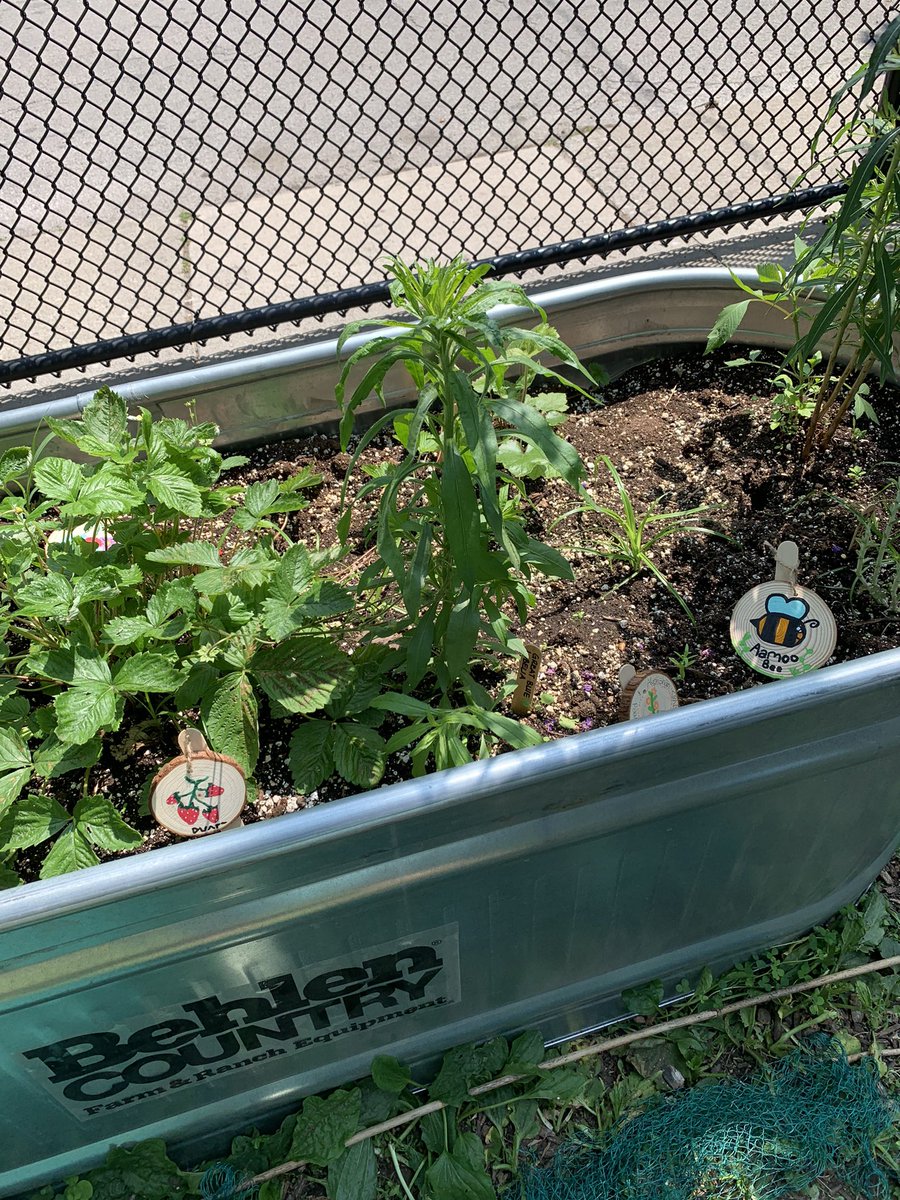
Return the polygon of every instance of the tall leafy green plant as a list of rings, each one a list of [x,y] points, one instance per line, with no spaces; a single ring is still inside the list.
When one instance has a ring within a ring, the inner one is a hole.
[[[840,164],[850,155],[859,159],[835,211],[829,211],[824,231],[810,246],[797,239],[794,262],[788,269],[768,262],[758,269],[760,288],[752,288],[733,276],[749,297],[724,308],[708,338],[707,352],[722,345],[737,332],[750,304],[759,301],[777,309],[793,322],[794,341],[785,358],[785,370],[800,377],[822,340],[829,340],[832,346],[822,371],[803,380],[809,416],[800,456],[805,464],[817,449],[826,449],[851,408],[858,408],[867,375],[876,367],[883,380],[894,374],[893,341],[900,329],[898,296],[900,197],[900,129],[897,112],[885,98],[875,107],[872,94],[887,73],[900,70],[900,16],[885,29],[868,64],[858,69],[835,93],[811,147],[815,156],[822,138],[849,96],[855,96],[852,111],[829,140],[827,161]],[[809,326],[801,334],[801,319],[805,317]]]
[[[407,685],[416,686],[430,670],[445,696],[459,685],[468,699],[487,708],[491,701],[472,675],[470,664],[478,646],[480,654],[525,653],[521,641],[510,634],[512,609],[523,623],[534,598],[528,586],[535,573],[571,579],[570,564],[555,550],[529,535],[514,491],[503,491],[502,447],[513,440],[530,448],[556,473],[577,489],[584,468],[575,449],[555,433],[531,392],[536,380],[562,381],[557,368],[542,361],[544,354],[591,379],[518,285],[485,280],[488,266],[470,268],[461,260],[408,267],[396,259],[391,262],[393,303],[411,318],[356,322],[343,332],[340,345],[362,328],[376,323],[392,330],[366,341],[347,358],[336,395],[342,408],[341,441],[347,449],[357,409],[373,395],[384,401],[383,386],[391,368],[404,367],[417,388],[415,407],[383,414],[360,439],[352,454],[348,482],[361,453],[380,431],[391,428],[403,451],[400,463],[385,467],[362,486],[358,496],[378,495],[376,543],[381,560],[363,577],[364,586],[395,589],[395,619]],[[499,324],[489,311],[500,304],[515,305],[538,318],[535,329]],[[361,380],[350,384],[361,364],[366,364]],[[351,517],[349,507],[343,517],[345,530]]]

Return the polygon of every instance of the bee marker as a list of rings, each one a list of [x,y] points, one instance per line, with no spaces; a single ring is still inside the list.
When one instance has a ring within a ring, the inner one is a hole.
[[[538,679],[542,657],[539,647],[526,642],[527,658],[520,660],[516,689],[511,699],[511,709],[518,715],[525,715],[530,711]]]
[[[774,552],[776,561],[775,578],[750,589],[737,603],[731,617],[730,634],[733,647],[740,658],[755,671],[769,678],[785,678],[800,675],[824,665],[832,656],[837,640],[837,627],[832,613],[825,601],[814,591],[798,584],[799,551],[795,542],[782,542]]]
[[[200,730],[190,728],[179,734],[178,743],[183,753],[166,764],[152,780],[149,804],[151,813],[159,824],[180,836],[191,837],[237,827],[246,801],[246,783],[244,774],[237,761],[210,750]]]
[[[666,673],[656,670],[637,672],[632,664],[624,664],[620,671],[619,678],[621,690],[619,705],[619,719],[629,720],[647,717],[674,710],[679,704],[678,694],[673,681]]]

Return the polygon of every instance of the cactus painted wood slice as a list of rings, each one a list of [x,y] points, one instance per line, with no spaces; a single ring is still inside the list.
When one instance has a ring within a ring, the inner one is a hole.
[[[678,694],[674,684],[668,675],[661,671],[653,670],[636,673],[632,667],[626,676],[624,667],[619,679],[623,684],[619,707],[620,719],[635,719],[656,715],[662,712],[674,710],[679,704]]]
[[[730,629],[731,642],[738,656],[755,671],[769,678],[782,678],[800,675],[824,665],[833,654],[837,640],[837,627],[834,617],[825,601],[814,590],[778,580],[773,580],[758,585],[743,595],[736,605],[731,618]]]
[[[180,836],[192,837],[225,829],[236,821],[244,807],[246,799],[246,782],[242,770],[232,758],[211,751],[197,730],[188,730],[178,740],[187,753],[170,761],[157,774],[152,783],[149,803],[150,811],[159,824]]]

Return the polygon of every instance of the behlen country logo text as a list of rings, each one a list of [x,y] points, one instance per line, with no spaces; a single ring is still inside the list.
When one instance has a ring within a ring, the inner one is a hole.
[[[65,1038],[24,1052],[24,1058],[43,1064],[50,1077],[45,1080],[61,1100],[81,1117],[89,1117],[166,1094],[228,1072],[240,1070],[406,1016],[455,1001],[452,970],[445,980],[445,946],[439,941],[377,955],[353,965],[330,967],[302,984],[295,973],[286,973],[257,982],[257,993],[224,999],[214,994],[169,1010],[166,1019],[143,1027],[130,1034],[103,1030]]]

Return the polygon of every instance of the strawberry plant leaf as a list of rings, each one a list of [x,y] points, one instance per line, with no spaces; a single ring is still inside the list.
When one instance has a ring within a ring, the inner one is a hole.
[[[0,890],[4,890],[23,885],[23,881],[16,871],[7,866],[0,866]]]
[[[244,672],[238,671],[226,675],[221,681],[217,689],[205,695],[201,711],[205,729],[214,748],[236,760],[247,775],[253,774],[259,753],[257,700],[250,680]]]
[[[81,420],[81,428],[88,438],[107,451],[118,451],[127,435],[127,409],[124,399],[107,387],[102,387],[94,395],[85,408]]]
[[[30,779],[32,773],[31,766],[10,772],[0,777],[0,812],[7,808],[20,794]]]
[[[155,472],[147,477],[147,486],[159,503],[176,512],[193,517],[200,516],[203,505],[202,495],[198,487],[187,478],[173,472]]]
[[[117,697],[111,683],[89,680],[77,683],[56,697],[53,704],[57,717],[57,736],[65,743],[80,746],[94,737],[101,728],[113,728],[117,726]]]
[[[222,559],[216,546],[208,542],[185,542],[177,545],[149,551],[146,560],[157,563],[194,566],[217,567],[222,566]]]
[[[95,739],[82,745],[65,744],[54,734],[50,734],[34,753],[34,770],[40,776],[46,779],[56,778],[70,771],[89,767],[95,764],[99,757],[101,746],[99,741]]]
[[[385,742],[375,730],[365,725],[354,723],[341,723],[334,727],[333,753],[336,769],[345,780],[365,789],[375,787],[383,775],[385,764]]]
[[[288,759],[294,783],[299,792],[306,795],[315,790],[335,769],[334,759],[331,747],[332,722],[313,720],[304,723],[295,730],[291,738]]]
[[[3,852],[31,847],[53,836],[69,823],[71,817],[54,798],[29,794],[5,814],[0,824],[0,848]]]
[[[328,1165],[327,1190],[329,1200],[376,1200],[377,1192],[377,1165],[373,1141],[367,1140],[355,1144],[344,1151],[339,1158]]]
[[[85,836],[70,823],[59,836],[45,859],[40,872],[40,879],[51,878],[98,864],[99,860]]]
[[[33,472],[34,482],[44,495],[55,501],[70,501],[76,499],[83,477],[83,469],[69,459],[50,457],[38,461]]]
[[[92,844],[110,851],[129,849],[141,844],[143,840],[142,835],[126,823],[112,803],[106,798],[100,795],[91,795],[78,800],[72,818],[76,831]]]
[[[76,499],[60,505],[60,514],[64,517],[92,517],[102,518],[120,515],[129,515],[144,502],[144,495],[119,467],[106,463],[97,471],[83,480]]]
[[[139,616],[121,616],[108,621],[103,629],[104,640],[115,646],[123,646],[132,644],[149,633],[154,628],[146,618]]]
[[[339,1090],[324,1098],[316,1096],[306,1097],[294,1127],[290,1153],[290,1158],[304,1160],[319,1166],[327,1166],[342,1156],[346,1140],[358,1130],[361,1096],[358,1088],[351,1091]]]
[[[38,576],[17,590],[14,597],[17,607],[30,616],[39,617],[51,617],[63,621],[67,620],[72,606],[73,590],[71,583],[59,573],[51,572],[46,575]]]
[[[159,653],[137,653],[126,659],[118,669],[113,681],[115,688],[121,692],[174,692],[180,683],[180,676],[169,660]]]
[[[21,737],[15,731],[8,729],[0,729],[0,771],[4,772],[18,769],[31,765],[31,756]]]
[[[33,460],[31,448],[27,447],[10,447],[0,457],[0,484],[6,484],[11,480],[22,475],[27,471]]]
[[[250,669],[264,691],[284,711],[292,713],[311,713],[325,706],[339,685],[349,666],[347,658],[328,637],[306,636],[301,635],[287,640],[277,647],[258,651],[251,660]]]

